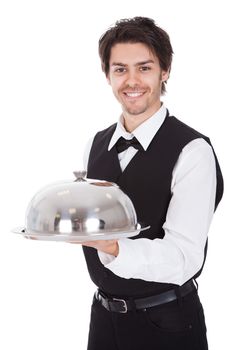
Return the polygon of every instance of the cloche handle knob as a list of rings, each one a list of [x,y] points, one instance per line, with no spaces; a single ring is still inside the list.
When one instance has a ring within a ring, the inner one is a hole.
[[[74,171],[73,174],[75,175],[76,179],[75,181],[78,182],[78,181],[81,182],[87,181],[83,178],[86,176],[87,172],[83,170],[84,171]]]

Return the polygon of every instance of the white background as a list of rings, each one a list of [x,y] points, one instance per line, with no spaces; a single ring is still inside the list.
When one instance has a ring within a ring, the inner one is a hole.
[[[199,281],[199,291],[205,310],[210,350],[232,349],[232,320],[227,317],[232,314],[232,290],[230,286],[232,278],[232,227],[231,223],[232,173],[231,167],[232,159],[232,69],[233,55],[231,34],[233,30],[230,1],[181,1],[101,1],[39,0],[29,1],[3,0],[0,4],[0,157],[1,171],[0,211],[1,215],[0,255],[0,348],[4,350],[52,350],[82,350],[86,348],[91,301],[95,287],[90,281],[80,246],[62,243],[40,242],[26,240],[10,232],[13,227],[23,225],[26,208],[33,195],[44,185],[58,180],[73,179],[72,170],[82,169],[82,155],[87,140],[97,131],[115,122],[121,110],[116,102],[101,70],[97,50],[98,39],[103,32],[118,19],[139,15],[151,17],[169,33],[175,53],[167,95],[163,99],[172,114],[210,137],[218,155],[225,179],[225,195],[215,215],[209,234],[209,249],[205,269]]]

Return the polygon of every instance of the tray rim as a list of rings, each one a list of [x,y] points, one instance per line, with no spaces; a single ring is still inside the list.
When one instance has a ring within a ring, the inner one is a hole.
[[[29,231],[23,226],[12,229],[11,232],[21,235],[26,238],[31,239],[37,240],[56,241],[74,241],[79,242],[98,240],[102,240],[119,239],[125,237],[130,237],[138,235],[142,231],[146,230],[150,228],[150,225],[146,226],[143,224],[137,223],[134,230],[122,231],[120,232],[115,230],[115,231],[96,232],[92,232],[88,235],[89,234],[65,233],[53,233]]]

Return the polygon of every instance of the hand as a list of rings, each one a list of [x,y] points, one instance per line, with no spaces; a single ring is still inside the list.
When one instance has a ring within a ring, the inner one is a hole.
[[[101,251],[108,254],[112,255],[116,257],[119,253],[119,248],[118,241],[116,240],[95,240],[95,241],[77,242],[69,242],[72,243],[78,243],[83,245],[84,246],[91,247]]]

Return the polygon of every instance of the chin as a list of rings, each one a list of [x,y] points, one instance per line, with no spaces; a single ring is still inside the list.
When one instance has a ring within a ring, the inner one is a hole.
[[[125,111],[129,114],[133,115],[137,116],[135,115],[140,115],[146,112],[147,108],[139,109],[134,109],[124,108]]]

